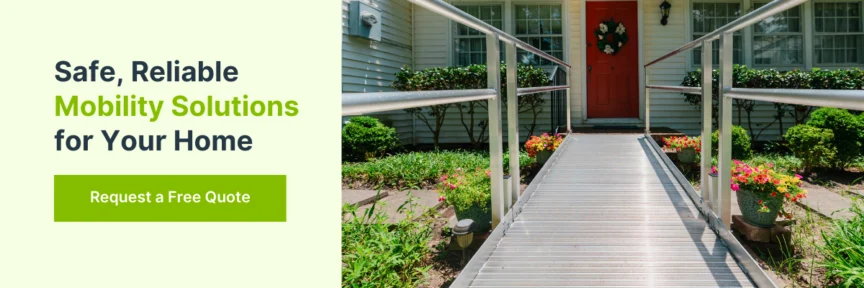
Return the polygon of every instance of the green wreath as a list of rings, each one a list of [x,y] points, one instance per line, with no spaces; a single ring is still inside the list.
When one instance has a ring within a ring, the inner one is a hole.
[[[595,37],[597,41],[597,48],[603,53],[610,55],[614,55],[625,45],[628,40],[628,36],[625,28],[622,22],[615,22],[614,18],[611,18],[606,21],[602,21],[594,31]]]

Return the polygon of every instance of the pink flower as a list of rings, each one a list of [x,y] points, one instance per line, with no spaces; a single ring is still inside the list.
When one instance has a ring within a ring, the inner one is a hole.
[[[456,170],[457,172],[461,172],[463,170],[461,168],[457,168]]]
[[[449,185],[450,190],[454,190],[458,187],[457,186],[453,184],[449,184]]]
[[[798,179],[802,179],[803,177],[801,175],[797,174],[793,175]]]
[[[444,196],[440,196],[442,197],[439,197],[438,201],[441,202],[445,201],[445,197]]]
[[[440,178],[440,182],[445,182],[448,178],[448,176],[446,175],[442,175]]]
[[[734,183],[731,186],[731,188],[732,190],[737,192],[737,190],[738,192],[740,188],[738,184]]]
[[[716,174],[717,172],[717,168],[716,166],[712,166],[711,170],[711,174],[712,173]]]

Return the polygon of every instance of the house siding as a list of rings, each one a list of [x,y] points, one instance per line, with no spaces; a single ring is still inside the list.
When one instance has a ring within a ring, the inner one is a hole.
[[[362,38],[349,36],[349,14],[350,0],[342,0],[342,92],[381,92],[394,91],[391,85],[396,73],[403,67],[412,65],[413,28],[412,13],[412,4],[404,0],[373,0],[368,2],[382,10],[382,41],[374,41]],[[396,128],[400,138],[404,141],[410,141],[413,129],[411,116],[401,111],[392,111],[371,115]]]

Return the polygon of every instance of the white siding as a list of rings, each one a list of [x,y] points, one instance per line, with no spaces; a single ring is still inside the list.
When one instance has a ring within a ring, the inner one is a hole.
[[[395,75],[403,66],[412,66],[412,48],[413,30],[411,9],[412,5],[406,0],[374,0],[370,3],[382,10],[382,41],[373,41],[348,35],[349,25],[349,6],[350,0],[342,0],[342,92],[366,92],[393,91],[391,85]],[[410,140],[412,127],[411,122],[411,117],[402,111],[393,111],[374,115],[384,122],[394,126],[403,140]]]

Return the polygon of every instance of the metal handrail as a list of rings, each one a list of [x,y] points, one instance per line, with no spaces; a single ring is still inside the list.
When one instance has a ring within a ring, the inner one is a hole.
[[[763,89],[741,88],[730,88],[725,90],[724,96],[730,98],[752,100],[790,104],[813,106],[824,106],[856,110],[864,110],[864,93],[860,90],[833,90],[811,89]]]
[[[732,33],[778,13],[789,9],[807,1],[808,0],[777,0],[768,3],[761,7],[744,15],[721,27],[666,54],[644,65],[644,67],[648,67],[659,62],[686,51],[701,46],[706,41],[710,41],[718,39],[722,33]]]
[[[701,93],[702,88],[700,87],[676,86],[656,85],[655,85],[646,85],[646,88],[650,89],[654,89],[679,92],[691,94],[701,94],[702,92]]]
[[[537,93],[546,92],[552,91],[565,90],[570,88],[569,85],[560,85],[558,86],[545,86],[535,87],[521,88],[517,88],[517,95],[520,96]]]
[[[397,110],[411,108],[455,103],[468,101],[485,100],[497,97],[497,91],[493,89],[472,89],[470,90],[452,90],[418,91],[382,92],[360,93],[342,93],[342,115],[358,115],[368,113]]]
[[[489,24],[484,22],[457,8],[441,0],[408,0],[411,2],[441,15],[452,20],[488,35],[491,34],[497,35],[501,41],[515,45],[519,48],[528,51],[545,59],[556,63],[568,69],[572,67],[566,62],[548,54]]]

